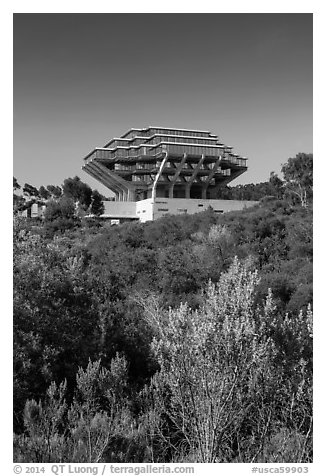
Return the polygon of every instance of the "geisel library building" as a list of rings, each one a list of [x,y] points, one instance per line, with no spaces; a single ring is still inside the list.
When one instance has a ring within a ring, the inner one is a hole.
[[[232,148],[221,143],[217,136],[208,131],[154,127],[148,127],[140,129],[132,128],[120,137],[111,139],[104,147],[97,147],[85,157],[82,169],[115,193],[115,201],[106,201],[104,217],[116,220],[137,219],[143,222],[156,219],[168,214],[197,213],[211,207],[217,213],[238,210],[253,205],[257,202],[226,200],[218,200],[218,191],[220,186],[227,184],[247,170],[247,159],[233,152]]]

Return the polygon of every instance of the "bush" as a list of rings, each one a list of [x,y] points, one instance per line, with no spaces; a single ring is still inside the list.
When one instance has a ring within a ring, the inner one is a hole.
[[[242,462],[264,461],[264,455],[274,437],[275,428],[286,427],[290,419],[299,440],[307,443],[310,433],[311,411],[311,397],[307,391],[311,383],[311,376],[302,343],[309,346],[311,315],[304,319],[302,313],[296,322],[288,318],[280,325],[275,316],[275,308],[269,295],[263,310],[259,313],[254,311],[254,290],[258,282],[257,272],[250,269],[250,262],[240,263],[236,258],[229,271],[221,276],[218,286],[210,283],[205,291],[203,304],[194,312],[185,303],[177,309],[164,312],[153,308],[147,316],[156,334],[152,345],[161,369],[153,378],[147,393],[153,403],[149,407],[149,414],[155,413],[155,427],[151,431],[174,456],[183,460],[203,463],[230,462],[242,455]],[[299,352],[292,361],[290,355],[286,362],[280,360],[284,350],[279,344],[290,332]],[[310,458],[310,449],[300,445],[300,458]],[[284,454],[298,455],[283,445]],[[289,383],[289,365],[291,369],[293,385]],[[294,412],[298,412],[295,422]]]

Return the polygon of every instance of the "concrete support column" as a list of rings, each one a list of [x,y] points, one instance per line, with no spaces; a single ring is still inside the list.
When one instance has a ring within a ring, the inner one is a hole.
[[[221,162],[221,157],[219,157],[214,165],[213,169],[211,170],[209,174],[206,178],[205,184],[203,188],[202,189],[202,198],[205,199],[206,199],[207,195],[207,190],[210,182],[214,176]]]
[[[121,191],[121,188],[117,186],[117,184],[113,182],[111,178],[108,174],[104,175],[102,170],[98,168],[98,164],[90,162],[87,166],[87,172],[106,186],[111,190],[112,190],[118,197]]]
[[[198,171],[203,163],[205,159],[205,155],[203,154],[200,159],[197,165],[193,171],[193,173],[190,178],[185,187],[186,187],[185,191],[186,195],[186,198],[190,198],[190,193],[191,187],[195,179],[198,174]]]
[[[92,166],[98,175],[101,182],[106,185],[114,191],[116,191],[119,193],[120,201],[127,201],[127,197],[128,191],[132,186],[122,178],[110,171],[98,162],[92,164]]]
[[[127,200],[130,201],[135,201],[135,190],[131,189],[128,189],[128,195]]]
[[[160,165],[159,170],[156,175],[153,183],[152,190],[152,197],[153,201],[155,201],[156,195],[156,189],[158,181],[161,175],[164,168],[166,162],[169,156],[168,152],[166,151],[165,150],[165,155]]]
[[[184,152],[182,159],[177,167],[176,171],[174,175],[171,180],[169,188],[169,198],[173,198],[173,194],[174,186],[178,177],[179,177],[181,171],[185,163],[187,158],[187,154],[185,153]]]

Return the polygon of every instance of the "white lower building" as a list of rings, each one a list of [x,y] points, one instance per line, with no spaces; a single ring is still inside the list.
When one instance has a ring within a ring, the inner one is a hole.
[[[238,211],[255,205],[259,202],[253,201],[227,200],[205,199],[167,198],[157,198],[154,200],[151,198],[138,201],[104,201],[105,213],[100,217],[113,220],[115,224],[119,220],[133,220],[137,219],[141,222],[152,221],[167,215],[192,214],[201,212],[211,207],[215,213],[223,213],[233,211]]]

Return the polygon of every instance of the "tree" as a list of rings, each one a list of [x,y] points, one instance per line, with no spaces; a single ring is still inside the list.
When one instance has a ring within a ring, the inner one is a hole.
[[[13,209],[14,213],[25,210],[29,207],[28,206],[23,196],[20,196],[14,193],[13,196]]]
[[[58,202],[54,201],[50,201],[46,207],[45,216],[45,221],[52,221],[58,218],[73,218],[75,209],[74,204],[71,200],[66,198],[61,200]]]
[[[79,204],[85,211],[90,206],[92,199],[92,190],[86,183],[82,182],[78,176],[73,177],[75,178],[68,178],[64,180],[63,187],[63,194],[68,197],[74,200],[74,202]]]
[[[13,209],[14,213],[18,213],[16,212],[26,209],[26,202],[24,197],[15,193],[15,191],[21,189],[21,187],[15,177],[13,177]]]
[[[13,189],[14,191],[20,189],[21,189],[21,187],[18,182],[16,178],[17,177],[13,177]]]
[[[23,192],[26,196],[30,198],[34,198],[34,199],[39,197],[39,192],[36,187],[33,186],[27,183],[25,183],[23,188]]]
[[[270,175],[269,183],[271,187],[271,194],[276,196],[278,199],[282,198],[283,194],[283,187],[284,183],[283,182],[278,176],[275,172],[271,172]]]
[[[92,214],[96,216],[99,216],[103,214],[105,210],[101,194],[96,190],[95,189],[92,193],[91,213]]]
[[[42,199],[46,200],[50,198],[51,197],[51,193],[42,185],[39,189],[39,195]]]
[[[46,187],[50,194],[53,199],[59,199],[62,195],[62,191],[61,187],[52,185],[49,185]]]
[[[306,208],[309,200],[312,200],[313,184],[313,154],[298,153],[295,158],[289,158],[287,163],[282,165],[282,171],[286,184],[287,190],[299,198],[302,207]]]

